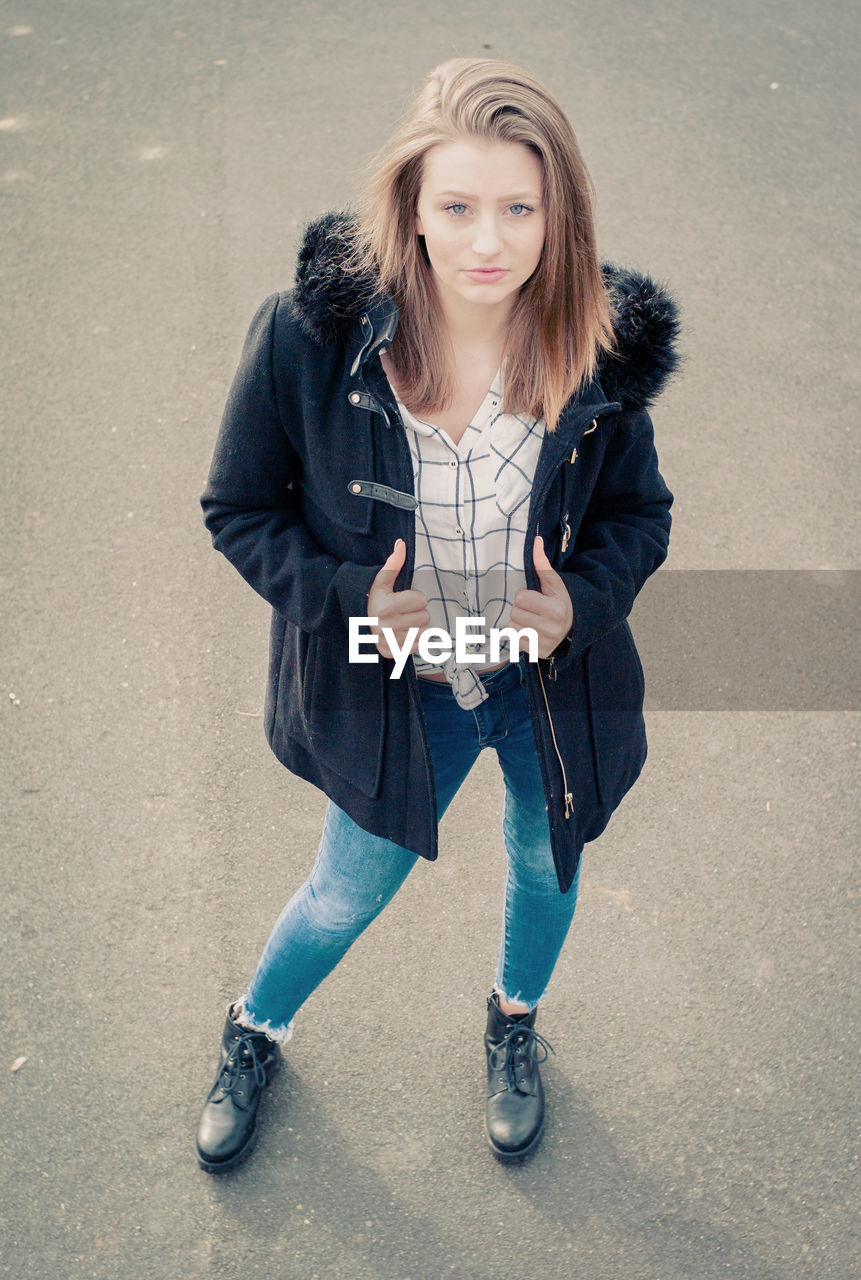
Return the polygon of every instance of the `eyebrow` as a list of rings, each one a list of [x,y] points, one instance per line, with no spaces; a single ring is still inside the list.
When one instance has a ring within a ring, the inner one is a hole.
[[[514,201],[528,198],[536,201],[540,200],[540,196],[534,192],[526,191],[503,197],[500,198],[500,203],[509,203]],[[454,190],[445,190],[436,193],[438,197],[446,196],[462,198],[472,200],[476,198],[473,194]]]

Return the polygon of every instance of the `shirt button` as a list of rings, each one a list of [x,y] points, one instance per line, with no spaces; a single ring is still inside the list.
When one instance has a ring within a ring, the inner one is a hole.
[[[456,528],[456,530],[455,531],[457,535],[462,536],[464,531],[460,528]]]
[[[458,464],[456,460],[452,460],[448,465],[452,468],[456,468]]]
[[[349,398],[351,403],[355,405],[359,404],[361,400],[361,395],[356,392],[350,394]]]

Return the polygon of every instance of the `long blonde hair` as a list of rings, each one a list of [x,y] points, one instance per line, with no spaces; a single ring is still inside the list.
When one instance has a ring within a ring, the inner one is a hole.
[[[414,225],[426,154],[433,145],[462,138],[524,143],[541,159],[544,173],[545,241],[538,267],[521,289],[513,309],[505,344],[504,411],[544,416],[548,431],[554,430],[564,405],[592,376],[601,352],[613,348],[613,328],[595,243],[593,185],[569,121],[555,99],[531,74],[512,64],[491,58],[454,58],[432,70],[406,118],[368,167],[370,172],[358,199],[350,242],[352,269],[376,277],[379,292],[393,295],[400,313],[391,353],[402,400],[417,414],[448,408],[454,393],[453,356],[429,262]]]

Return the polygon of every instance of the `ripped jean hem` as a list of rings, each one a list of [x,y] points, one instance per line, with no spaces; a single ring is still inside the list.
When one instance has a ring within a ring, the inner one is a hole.
[[[506,1002],[512,1004],[518,1004],[527,1006],[526,1012],[530,1012],[537,1007],[542,997],[532,1000],[525,999],[520,992],[510,996],[501,986],[498,979],[493,984],[493,993]]]
[[[248,997],[247,991],[231,1004],[230,1009],[234,1010],[233,1020],[246,1029],[264,1033],[272,1041],[279,1044],[286,1044],[292,1037],[296,1020],[292,1018],[286,1026],[274,1027],[270,1019],[260,1022],[247,1012],[246,1001]]]

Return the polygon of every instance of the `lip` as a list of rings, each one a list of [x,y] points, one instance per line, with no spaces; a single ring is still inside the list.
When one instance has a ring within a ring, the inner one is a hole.
[[[500,279],[508,273],[508,269],[500,268],[488,268],[486,269],[469,269],[465,270],[465,274],[474,280],[481,282],[492,282]]]

